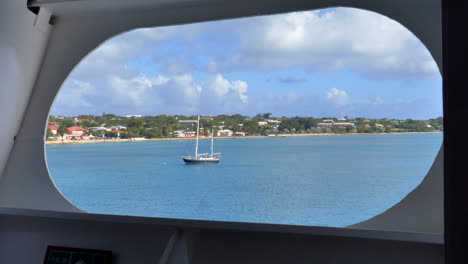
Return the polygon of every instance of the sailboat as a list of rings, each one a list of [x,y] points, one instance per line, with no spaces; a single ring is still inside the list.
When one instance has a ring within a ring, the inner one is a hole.
[[[214,143],[213,136],[214,132],[212,129],[211,138],[211,153],[198,153],[199,137],[199,132],[200,116],[198,116],[197,123],[196,137],[195,154],[194,156],[183,156],[181,157],[183,161],[187,164],[214,164],[219,163],[220,159],[220,154],[222,153],[214,153]]]

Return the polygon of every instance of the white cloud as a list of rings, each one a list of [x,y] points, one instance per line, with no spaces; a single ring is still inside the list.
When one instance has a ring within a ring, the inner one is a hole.
[[[103,59],[111,59],[116,57],[119,56],[124,53],[126,49],[130,48],[130,46],[128,46],[126,42],[122,42],[112,41],[111,42],[107,42],[103,44],[95,51],[94,55]]]
[[[142,74],[137,76],[130,79],[124,79],[118,76],[113,75],[108,78],[108,84],[111,88],[114,93],[113,95],[118,98],[130,104],[137,105],[143,105],[146,94],[150,92],[153,86],[153,81]],[[160,78],[156,78],[155,81],[161,82]]]
[[[136,109],[132,112],[143,112],[151,114],[163,113],[172,114],[192,114],[204,112],[206,113],[216,111],[225,112],[238,111],[248,103],[248,85],[245,81],[239,80],[228,80],[220,74],[213,75],[203,80],[195,80],[192,74],[187,73],[172,75],[158,75],[154,77],[141,73],[127,78],[112,74],[107,77],[107,81],[103,83],[102,89],[106,99],[98,98],[101,107],[105,107],[109,109]]]
[[[305,115],[350,115],[375,109],[380,112],[391,109],[403,102],[391,102],[386,98],[351,100],[346,91],[335,88],[330,89],[324,94],[305,95],[305,90],[287,91],[264,91],[260,94],[252,93],[248,83],[244,80],[229,80],[227,72],[240,70],[261,75],[258,71],[283,70],[302,68],[332,71],[342,69],[358,72],[368,77],[398,78],[412,76],[419,78],[432,78],[439,75],[436,65],[425,47],[403,26],[383,16],[363,10],[344,8],[338,8],[322,13],[311,11],[236,20],[230,20],[213,23],[135,30],[118,36],[104,43],[83,61],[65,84],[57,100],[60,109],[88,107],[96,112],[132,112],[146,114],[242,113],[253,114],[264,112]],[[301,82],[301,78],[279,77],[274,72],[267,74],[283,83],[297,84]],[[177,41],[177,45],[164,49],[163,40]],[[198,34],[207,32],[199,42],[191,42]],[[221,47],[221,51],[211,50],[213,43]]]
[[[344,105],[349,104],[350,101],[348,95],[346,91],[337,89],[338,88],[330,88],[326,93],[326,99],[338,105]]]
[[[114,75],[109,76],[105,89],[111,92],[107,96],[107,105],[120,105],[126,108],[130,108],[134,107],[141,110],[170,111],[177,109],[183,111],[183,108],[190,109],[197,105],[202,88],[199,84],[196,83],[191,74],[183,74],[168,76],[158,75],[154,77],[149,77],[141,73],[130,78],[124,78]]]
[[[55,103],[61,106],[72,108],[83,107],[91,107],[93,106],[88,97],[94,96],[96,91],[95,87],[92,85],[90,83],[74,79],[71,79],[67,84],[67,85],[62,88],[60,94],[57,98]]]
[[[233,61],[240,67],[251,66],[261,70],[269,70],[300,66],[322,70],[334,70],[349,68],[374,77],[390,77],[415,76],[427,78],[432,78],[440,76],[436,65],[430,54],[421,42],[409,31],[400,24],[382,15],[364,10],[348,8],[338,8],[322,15],[317,11],[299,12],[282,15],[268,16],[250,20],[238,33],[244,42],[240,52],[233,57]]]
[[[170,80],[169,78],[161,75],[158,75],[158,76],[152,79],[152,83],[155,85],[162,85],[166,83]]]
[[[103,73],[109,72],[122,74],[128,72],[127,65],[128,62],[145,56],[158,54],[158,48],[165,43],[164,41],[175,37],[187,41],[191,39],[200,32],[201,25],[191,24],[192,25],[161,27],[153,28],[145,28],[133,30],[113,37],[104,42],[89,54],[79,65],[79,72],[77,73],[87,77],[97,75],[102,76]],[[190,66],[184,62],[179,62],[168,65],[168,70],[177,71],[181,73],[180,67],[186,67]],[[169,73],[174,74],[174,72]]]
[[[218,96],[219,99],[225,97],[231,93],[235,95],[243,103],[247,103],[248,99],[247,93],[248,89],[248,84],[244,81],[238,80],[230,82],[229,80],[225,79],[222,75],[218,73],[212,79],[208,86],[210,90]]]
[[[191,74],[186,73],[179,75],[173,76],[166,89],[170,90],[172,95],[172,99],[178,98],[177,101],[185,103],[191,105],[197,104],[201,93],[203,90],[202,86],[196,82]],[[166,90],[165,94],[169,94]],[[168,102],[170,105],[171,101]]]

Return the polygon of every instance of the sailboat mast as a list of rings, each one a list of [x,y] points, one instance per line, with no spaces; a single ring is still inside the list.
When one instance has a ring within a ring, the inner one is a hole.
[[[214,149],[213,138],[214,134],[214,130],[212,128],[211,139],[211,157],[213,157]]]
[[[196,138],[195,156],[197,159],[198,155],[198,149],[199,133],[199,126],[200,116],[198,115],[197,125]]]

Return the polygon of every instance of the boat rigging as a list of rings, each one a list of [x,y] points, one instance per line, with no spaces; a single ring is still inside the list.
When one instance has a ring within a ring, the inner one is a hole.
[[[189,155],[187,155],[181,156],[182,160],[187,164],[215,164],[219,163],[220,159],[220,154],[222,153],[214,153],[214,140],[213,138],[214,134],[214,130],[212,130],[211,135],[211,153],[198,153],[199,141],[200,120],[200,116],[198,116],[196,123],[197,123],[196,138],[195,150],[195,154],[193,156]]]

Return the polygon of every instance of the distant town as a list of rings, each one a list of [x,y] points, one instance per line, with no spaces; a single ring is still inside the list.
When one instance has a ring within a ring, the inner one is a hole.
[[[202,116],[200,120],[200,136],[210,137],[213,131],[213,137],[277,136],[283,135],[331,134],[384,133],[429,132],[443,131],[443,121],[442,117],[427,120],[399,119],[369,119],[365,117],[352,118],[344,117],[325,117],[321,118],[311,117],[274,117],[270,112],[253,116],[246,116],[238,114],[232,115]],[[49,116],[46,138],[48,141],[122,139],[184,138],[196,137],[196,122],[197,116],[169,115],[146,116],[134,115],[119,116],[114,114],[104,114],[100,115],[80,115],[71,117],[59,116]]]

